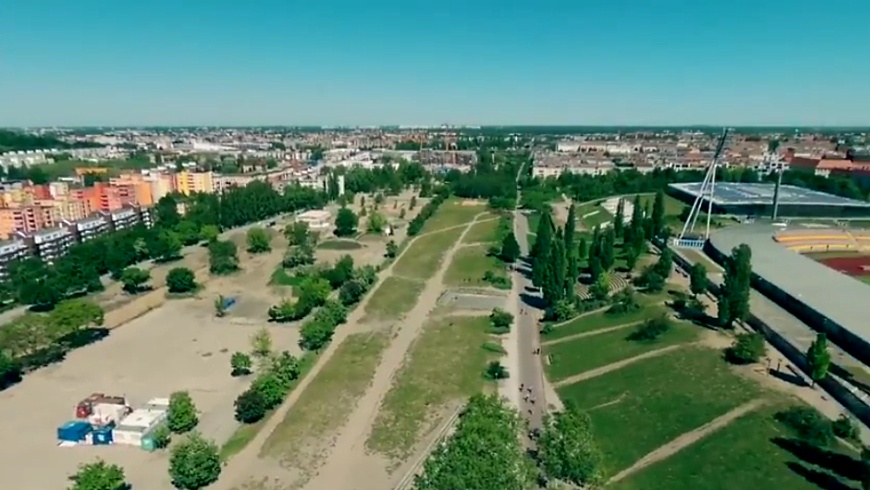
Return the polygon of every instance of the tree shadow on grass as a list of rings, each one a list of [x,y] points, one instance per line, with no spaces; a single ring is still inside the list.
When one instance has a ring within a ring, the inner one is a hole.
[[[845,484],[840,481],[834,476],[828,473],[810,468],[797,462],[787,462],[786,466],[794,472],[805,479],[805,480],[823,490],[855,490],[855,488]]]
[[[861,480],[866,472],[860,461],[848,455],[825,449],[797,439],[777,437],[772,439],[773,443],[805,462],[830,471],[842,477],[854,480]],[[842,488],[849,488],[847,485]]]
[[[782,370],[777,370],[773,368],[768,370],[770,375],[778,379],[794,385],[800,387],[805,387],[810,385],[806,382],[803,378],[796,374]]]

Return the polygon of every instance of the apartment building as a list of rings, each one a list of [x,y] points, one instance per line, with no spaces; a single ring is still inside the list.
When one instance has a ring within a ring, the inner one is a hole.
[[[0,280],[5,280],[8,276],[8,265],[13,261],[27,257],[30,252],[30,248],[25,240],[18,238],[0,242]]]
[[[55,226],[59,221],[57,213],[53,207],[33,205],[8,208],[0,208],[0,237],[9,237],[17,233],[32,233],[47,228]]]
[[[57,259],[67,253],[70,247],[76,243],[76,238],[74,233],[68,228],[62,226],[60,227],[52,228],[39,231],[30,235],[22,234],[17,234],[17,237],[23,239],[30,238],[32,245],[33,254],[47,263],[52,263]]]
[[[113,187],[126,189],[128,194],[132,194],[135,204],[142,206],[150,206],[154,204],[152,189],[152,179],[145,175],[136,173],[127,173],[109,180],[109,185]]]
[[[76,242],[83,243],[89,241],[111,230],[111,226],[109,220],[101,214],[98,214],[87,218],[76,221],[63,221],[63,225],[73,232]]]
[[[117,231],[132,227],[139,223],[141,218],[138,208],[134,207],[126,207],[121,209],[117,209],[112,211],[100,211],[100,215],[106,219],[112,231]]]
[[[419,162],[424,166],[435,165],[447,165],[474,166],[478,161],[478,154],[474,151],[420,150],[417,156]]]
[[[211,171],[205,172],[197,172],[184,170],[173,175],[175,182],[174,189],[180,193],[187,195],[194,193],[215,193],[214,175]]]

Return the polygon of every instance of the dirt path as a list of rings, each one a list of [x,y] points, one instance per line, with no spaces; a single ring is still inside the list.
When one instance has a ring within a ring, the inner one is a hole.
[[[625,478],[657,462],[667,458],[716,431],[726,426],[734,420],[762,406],[766,400],[762,399],[757,399],[744,404],[709,422],[689,432],[683,434],[668,443],[649,453],[631,466],[615,475],[609,480],[608,484],[612,484]]]
[[[281,422],[308,385],[319,373],[338,347],[348,335],[355,332],[354,326],[360,323],[365,314],[366,305],[372,296],[371,292],[375,291],[387,278],[391,277],[393,267],[416,240],[428,235],[469,225],[467,224],[448,227],[421,234],[409,240],[407,244],[391,264],[378,275],[377,282],[373,285],[371,290],[350,314],[345,328],[338,328],[331,342],[321,354],[319,358],[309,372],[289,395],[282,405],[278,408],[260,430],[256,437],[241,451],[226,463],[222,471],[221,479],[214,484],[213,490],[231,489],[244,481],[257,460],[260,449],[269,436]]]
[[[639,361],[659,356],[691,344],[679,344],[661,348],[597,368],[563,379],[557,382],[553,383],[553,387],[558,387],[572,384],[609,373]]]
[[[478,219],[476,215],[475,219],[465,225],[465,230],[442,259],[439,269],[433,277],[429,278],[415,306],[406,316],[406,320],[396,334],[385,352],[373,378],[371,386],[360,400],[335,442],[329,458],[313,480],[304,488],[317,489],[364,489],[381,490],[389,485],[389,478],[385,471],[381,474],[375,475],[377,463],[364,456],[366,452],[365,443],[382,401],[392,385],[392,378],[401,365],[411,344],[418,335],[441,294],[445,274],[457,250],[461,248],[461,241]]]
[[[580,338],[594,336],[603,334],[623,329],[642,324],[645,320],[639,320],[641,321],[632,322],[615,326],[580,333],[552,340],[541,342],[540,346],[550,346],[574,340]]]

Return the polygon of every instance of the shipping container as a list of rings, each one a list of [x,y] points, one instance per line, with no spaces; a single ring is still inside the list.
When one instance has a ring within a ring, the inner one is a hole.
[[[92,445],[107,445],[113,443],[113,429],[109,427],[98,429],[93,431],[92,436]]]
[[[152,436],[150,435],[146,435],[141,439],[141,443],[140,448],[146,451],[151,452],[156,451],[156,445]]]
[[[84,440],[86,438],[87,434],[91,432],[92,427],[89,423],[82,421],[72,421],[66,423],[57,429],[57,436],[59,441],[76,442]]]
[[[152,432],[155,427],[165,420],[168,411],[162,410],[157,410],[137,409],[125,417],[121,421],[115,429],[114,436],[114,443],[141,446],[143,438]]]

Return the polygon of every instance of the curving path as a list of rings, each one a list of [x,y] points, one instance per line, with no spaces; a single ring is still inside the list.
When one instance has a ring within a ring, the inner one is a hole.
[[[558,344],[574,340],[580,338],[595,336],[639,325],[645,322],[647,320],[642,320],[638,321],[594,330],[586,332],[582,332],[568,336],[556,339],[541,342],[540,346],[544,347]]]
[[[679,344],[665,347],[651,351],[626,359],[584,372],[558,381],[552,384],[554,387],[558,387],[572,384],[609,373],[639,361],[663,355],[674,350],[685,347],[693,344]]]

